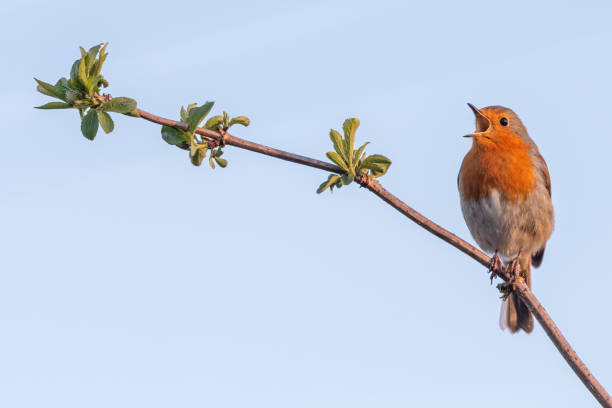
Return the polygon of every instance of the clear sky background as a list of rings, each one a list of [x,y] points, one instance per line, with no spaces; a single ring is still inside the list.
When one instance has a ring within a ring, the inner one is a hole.
[[[557,221],[542,267],[534,272],[533,290],[597,378],[612,392],[610,218],[612,24],[609,2],[337,2],[177,2],[164,6],[149,2],[21,2],[2,5],[2,146],[0,154],[0,405],[4,407],[446,407],[584,407],[597,405],[537,324],[532,335],[511,335],[498,329],[499,296],[479,264],[415,225],[373,195],[355,185],[330,194],[314,194],[327,173],[227,147],[227,169],[195,168],[185,152],[163,143],[158,125],[115,114],[116,131],[90,142],[81,136],[77,112],[32,110],[51,99],[36,92],[33,76],[52,83],[68,73],[79,47],[110,41],[104,73],[113,95],[134,97],[142,109],[175,119],[182,104],[215,100],[215,110],[250,116],[252,126],[233,130],[239,137],[320,159],[332,148],[327,133],[353,115],[362,121],[356,140],[372,142],[366,152],[387,154],[394,163],[381,181],[390,191],[446,228],[473,242],[461,216],[455,178],[470,141],[460,137],[474,129],[474,117],[465,104],[510,106],[519,114],[549,165]]]

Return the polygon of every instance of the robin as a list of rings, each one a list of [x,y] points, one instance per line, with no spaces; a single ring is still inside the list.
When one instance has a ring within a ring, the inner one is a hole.
[[[490,106],[480,110],[468,103],[476,118],[476,132],[464,136],[472,138],[472,147],[463,160],[458,177],[458,184],[462,213],[471,234],[483,251],[494,254],[492,260],[494,275],[495,266],[500,264],[498,253],[506,266],[510,267],[524,279],[527,285],[531,287],[530,266],[538,267],[543,259],[546,242],[552,233],[554,222],[550,176],[545,162],[518,116],[510,109],[500,106]],[[512,291],[502,303],[499,326],[514,333],[521,329],[528,333],[534,329],[533,317],[528,308]]]

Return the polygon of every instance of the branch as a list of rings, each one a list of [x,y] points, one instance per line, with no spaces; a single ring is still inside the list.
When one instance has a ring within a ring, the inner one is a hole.
[[[539,322],[548,336],[569,365],[587,388],[603,407],[612,408],[612,399],[604,388],[591,373],[584,363],[567,341],[546,310],[528,287],[523,279],[518,279],[515,284],[515,290]],[[425,229],[463,252],[484,266],[488,266],[490,258],[484,253],[460,238],[430,220],[401,201],[378,183],[367,184],[367,188],[397,210]],[[497,274],[505,281],[508,282],[509,276],[503,272]]]
[[[197,128],[195,132],[201,135],[218,141],[222,144],[235,146],[244,149],[292,162],[339,174],[343,174],[344,170],[337,166],[329,163],[265,146],[232,136],[228,133],[222,134],[218,132],[202,128]],[[142,118],[155,123],[176,128],[185,131],[189,130],[189,125],[185,123],[172,120],[160,117],[137,108],[138,115]]]
[[[107,56],[107,43],[94,46],[87,51],[81,47],[81,58],[73,62],[69,78],[60,78],[55,85],[35,79],[38,84],[37,91],[60,100],[42,105],[38,109],[77,109],[81,118],[81,132],[87,139],[94,140],[100,126],[105,133],[114,131],[114,123],[108,111],[142,118],[161,125],[162,138],[168,143],[189,151],[191,162],[198,167],[210,150],[209,164],[214,168],[214,162],[224,168],[228,162],[220,157],[223,153],[221,146],[230,145],[285,160],[335,173],[319,186],[318,194],[328,188],[337,188],[355,181],[381,198],[390,205],[425,229],[447,242],[485,266],[489,264],[489,256],[425,217],[404,203],[380,185],[374,178],[384,175],[391,163],[387,157],[377,154],[366,157],[364,150],[366,143],[354,151],[355,132],[360,122],[355,118],[347,119],[343,124],[344,138],[332,128],[330,135],[335,152],[328,152],[327,156],[335,165],[247,141],[228,134],[227,130],[234,124],[248,126],[250,120],[243,116],[231,118],[225,113],[209,118],[202,129],[200,125],[213,106],[213,102],[208,102],[199,107],[195,103],[181,110],[181,122],[159,117],[139,109],[135,100],[125,97],[113,98],[107,94],[101,94],[101,89],[109,85],[101,74],[101,68]],[[522,279],[512,280],[512,289],[518,294],[538,320],[549,337],[577,375],[602,406],[612,408],[612,400],[605,390],[593,376],[568,343],[543,307]],[[508,283],[511,278],[506,270],[494,271]]]
[[[575,373],[587,388],[603,407],[612,408],[612,399],[603,387],[591,373],[570,345],[545,309],[522,279],[518,279],[515,284],[515,290],[529,308],[553,343]],[[469,243],[424,216],[406,204],[387,190],[378,182],[367,176],[359,176],[354,180],[363,186],[404,215],[426,230],[458,249],[484,266],[489,266],[490,257]],[[344,170],[336,165],[251,142],[225,133],[216,132],[208,129],[197,128],[196,133],[218,141],[222,144],[230,145],[284,160],[338,174],[346,174]],[[189,128],[188,124],[160,117],[137,108],[138,115],[144,119],[161,125],[170,126],[185,131]],[[504,271],[500,271],[496,274],[507,282],[511,277]]]

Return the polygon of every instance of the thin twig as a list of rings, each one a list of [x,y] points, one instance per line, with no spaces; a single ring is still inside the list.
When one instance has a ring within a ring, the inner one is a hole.
[[[339,174],[343,174],[344,170],[338,166],[329,163],[276,149],[235,137],[226,132],[224,139],[225,144],[234,146],[288,161],[294,162],[300,164]],[[137,109],[138,113],[142,118],[155,123],[168,126],[175,127],[184,131],[188,131],[189,127],[186,123],[180,122],[160,117],[141,110]],[[201,128],[197,128],[196,133],[209,138],[217,140],[221,140],[221,136],[218,132]]]
[[[600,383],[599,383],[566,340],[548,313],[522,279],[518,279],[515,285],[515,290],[529,308],[541,325],[550,339],[582,382],[603,407],[612,408],[612,399]],[[356,181],[404,215],[425,229],[469,256],[484,266],[489,265],[490,257],[464,240],[430,220],[406,204],[387,190],[378,182],[368,177],[359,177]],[[223,138],[226,144],[238,147],[284,160],[316,168],[333,173],[344,174],[344,170],[332,164],[287,152],[244,140],[226,133]],[[138,109],[139,116],[152,122],[181,129],[188,130],[188,124],[159,117]],[[221,135],[217,132],[206,129],[199,128],[195,131],[200,135],[217,140],[221,140]],[[499,271],[497,275],[507,282],[510,277],[503,271]]]

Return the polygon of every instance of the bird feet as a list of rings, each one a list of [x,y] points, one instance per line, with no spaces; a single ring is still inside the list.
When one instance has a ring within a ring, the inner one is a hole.
[[[501,261],[498,255],[497,254],[497,250],[496,250],[494,255],[490,260],[488,266],[488,273],[490,273],[490,277],[491,285],[493,280],[493,279],[498,276],[498,272],[504,271],[503,270],[503,266]]]
[[[517,280],[522,277],[520,275],[520,270],[519,255],[510,262],[510,263],[505,266],[504,271],[508,277],[508,280],[505,282],[497,285],[498,290],[502,293],[502,299],[506,300],[510,293],[514,291]]]
[[[505,272],[509,275],[509,279],[506,283],[507,286],[512,286],[513,288],[515,283],[518,278],[519,278],[520,274],[520,267],[519,260],[518,256],[512,260],[506,267]]]

